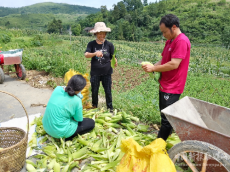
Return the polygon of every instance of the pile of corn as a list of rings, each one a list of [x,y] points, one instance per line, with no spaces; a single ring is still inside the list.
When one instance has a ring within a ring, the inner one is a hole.
[[[92,107],[90,103],[86,102],[89,98],[89,93],[90,93],[89,89],[90,87],[90,83],[89,78],[88,80],[89,75],[88,73],[84,74],[82,74],[73,70],[74,69],[70,69],[69,71],[65,73],[64,79],[64,83],[67,84],[69,80],[70,80],[73,75],[79,74],[83,76],[86,80],[86,84],[87,83],[83,90],[82,89],[81,93],[83,96],[82,103],[84,108],[87,109],[91,108]]]
[[[144,146],[148,145],[157,138],[155,134],[143,134],[142,132],[148,131],[149,127],[148,125],[139,124],[139,119],[130,115],[123,111],[119,112],[115,110],[113,115],[102,109],[83,110],[83,116],[86,118],[91,118],[95,120],[95,128],[89,133],[76,137],[71,141],[66,141],[63,139],[55,139],[46,134],[41,123],[42,119],[42,116],[36,119],[31,125],[36,125],[36,131],[33,135],[33,138],[28,142],[31,149],[41,150],[44,153],[32,157],[38,159],[35,163],[30,160],[26,160],[27,164],[27,170],[30,172],[39,171],[70,172],[74,168],[76,168],[83,172],[99,172],[106,171],[115,172],[116,168],[124,154],[120,148],[121,140],[125,139],[132,138],[140,144],[138,145]],[[37,137],[43,138],[39,142],[42,146],[40,148],[37,144]]]

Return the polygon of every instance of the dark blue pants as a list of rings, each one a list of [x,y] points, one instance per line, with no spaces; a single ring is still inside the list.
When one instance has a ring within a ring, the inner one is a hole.
[[[91,84],[92,100],[92,106],[97,107],[98,107],[98,94],[100,83],[101,80],[102,84],[102,85],[104,89],[105,93],[106,100],[106,104],[108,109],[113,110],[112,101],[111,84],[112,86],[111,74],[109,75],[93,76],[91,76],[90,80]]]
[[[162,92],[160,90],[159,95],[159,105],[160,111],[179,100],[180,94],[174,94]],[[161,138],[165,140],[166,141],[168,137],[172,132],[173,129],[171,125],[164,114],[162,112],[161,114],[161,127],[159,132],[158,133],[158,138]]]

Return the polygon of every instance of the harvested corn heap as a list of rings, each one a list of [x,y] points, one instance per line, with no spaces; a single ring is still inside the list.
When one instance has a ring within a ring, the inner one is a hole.
[[[103,109],[99,109],[83,110],[83,118],[91,118],[95,120],[95,128],[89,133],[76,137],[71,141],[66,141],[63,139],[55,139],[46,134],[43,128],[42,121],[42,116],[36,119],[29,125],[36,125],[36,132],[32,135],[34,136],[29,142],[29,147],[33,150],[38,150],[42,152],[32,157],[37,159],[36,163],[27,160],[28,169],[37,169],[37,171],[49,171],[53,170],[54,172],[62,170],[63,171],[71,171],[72,168],[76,168],[83,172],[87,172],[116,171],[116,166],[118,165],[124,154],[121,150],[120,146],[122,140],[130,138],[136,141],[139,145],[144,146],[148,145],[156,139],[156,135],[143,133],[149,131],[149,125],[144,125],[139,123],[139,119],[124,111],[120,111],[114,110],[114,115]],[[37,146],[37,138],[40,140]]]

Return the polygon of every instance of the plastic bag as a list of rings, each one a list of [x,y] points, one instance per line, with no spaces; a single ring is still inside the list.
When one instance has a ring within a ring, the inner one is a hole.
[[[160,138],[155,140],[150,144],[148,146],[142,147],[135,141],[131,138],[126,140],[122,140],[121,145],[121,150],[126,153],[125,154],[121,160],[120,164],[116,167],[116,172],[176,172],[176,169],[173,163],[169,157],[165,148],[166,148],[166,142],[162,139]]]

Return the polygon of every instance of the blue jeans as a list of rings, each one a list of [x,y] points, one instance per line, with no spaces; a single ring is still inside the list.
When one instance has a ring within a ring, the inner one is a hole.
[[[113,110],[112,102],[112,98],[111,87],[112,83],[111,74],[107,75],[95,76],[91,76],[90,80],[91,84],[92,100],[92,104],[94,107],[98,107],[98,94],[100,83],[101,80],[102,84],[102,85],[104,89],[105,93],[106,100],[106,104],[108,109]]]

